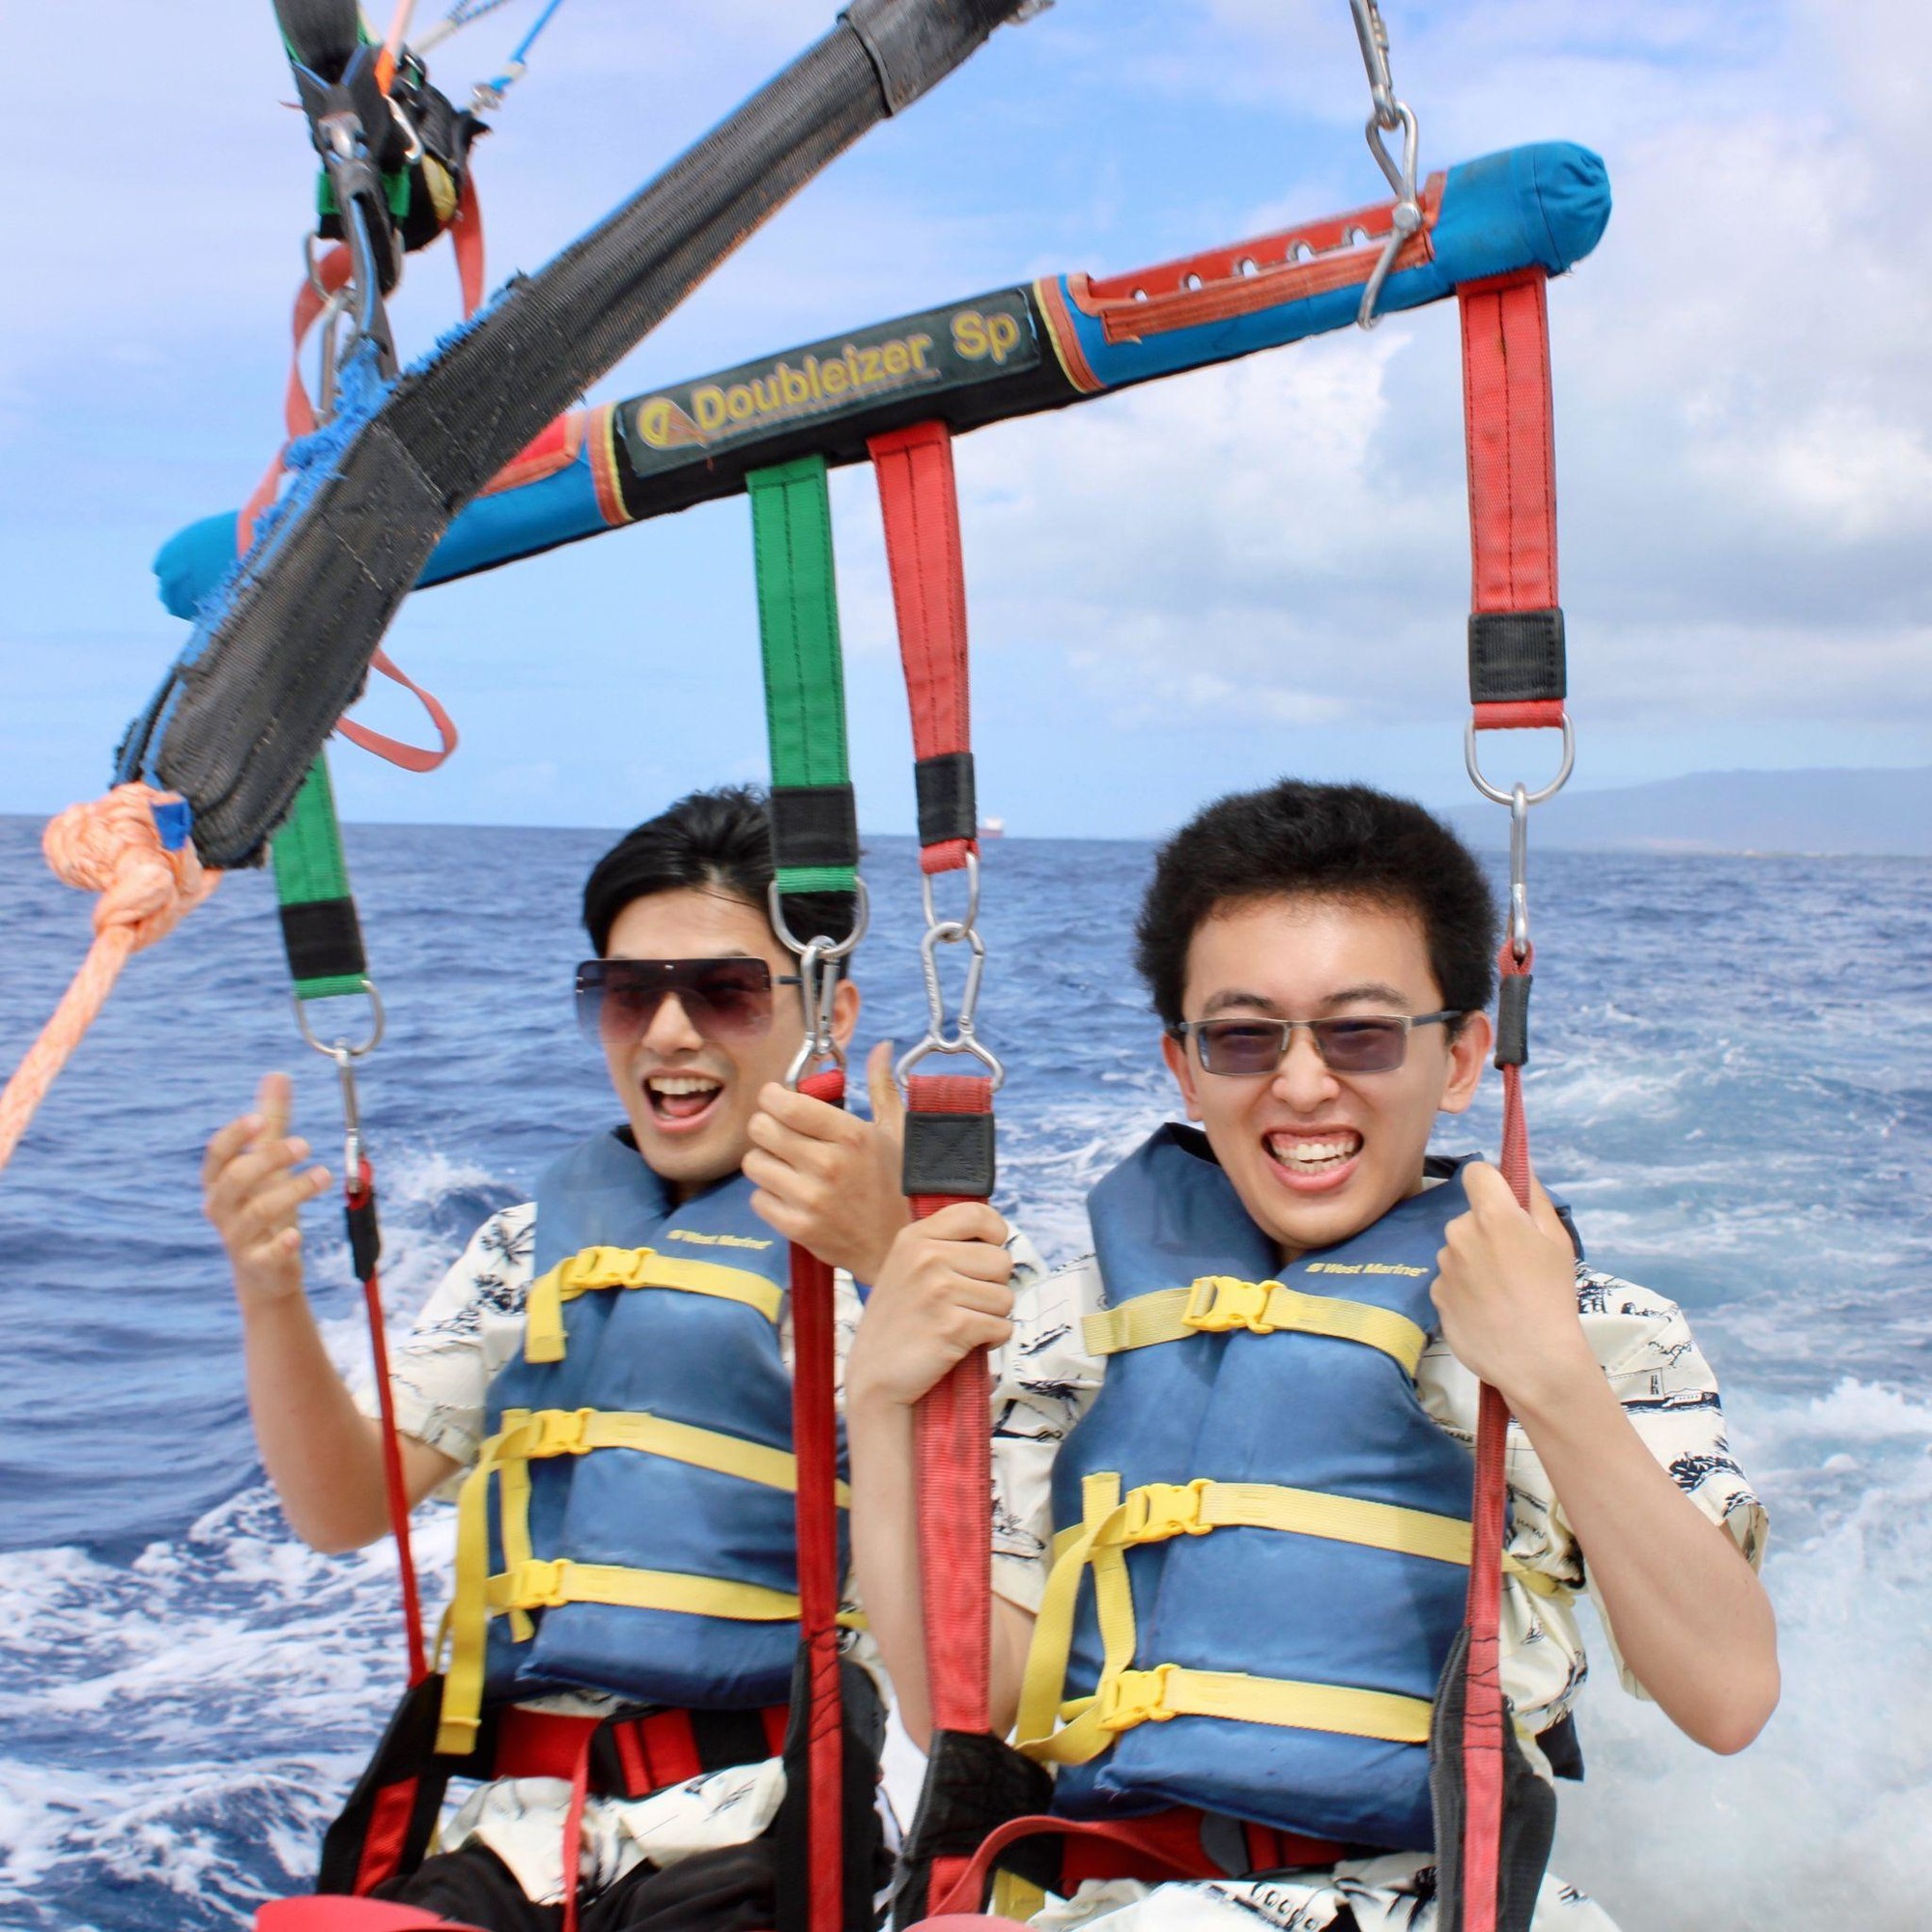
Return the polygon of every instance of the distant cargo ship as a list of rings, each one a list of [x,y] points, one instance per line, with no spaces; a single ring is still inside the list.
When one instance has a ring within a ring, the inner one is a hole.
[[[1003,838],[1006,834],[1006,824],[1003,818],[995,817],[981,819],[978,828],[978,837],[981,839],[994,839]]]

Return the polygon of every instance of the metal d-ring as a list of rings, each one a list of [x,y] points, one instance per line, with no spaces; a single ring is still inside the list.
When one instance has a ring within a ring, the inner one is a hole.
[[[1540,805],[1556,795],[1571,777],[1575,762],[1575,736],[1571,720],[1566,716],[1561,720],[1562,753],[1560,767],[1552,781],[1535,791],[1526,791],[1520,783],[1507,790],[1498,788],[1481,770],[1475,723],[1472,719],[1465,730],[1465,767],[1472,781],[1484,797],[1498,805],[1514,807],[1518,797],[1521,795],[1525,807]]]
[[[354,1045],[345,1037],[328,1044],[319,1038],[311,1028],[305,1001],[296,995],[295,1004],[299,1029],[304,1041],[315,1051],[332,1060],[345,1056],[351,1060],[357,1060],[371,1053],[382,1041],[385,1029],[385,1015],[383,1003],[374,981],[364,976],[356,989],[368,999],[371,1009],[371,1027],[367,1038]]]

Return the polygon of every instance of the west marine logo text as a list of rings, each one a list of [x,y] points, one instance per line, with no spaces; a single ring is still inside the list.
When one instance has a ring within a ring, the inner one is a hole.
[[[688,387],[684,400],[664,392],[640,400],[633,417],[633,433],[651,451],[670,451],[696,447],[926,384],[957,382],[964,366],[980,365],[992,373],[1019,355],[1029,362],[1037,358],[1037,345],[1019,317],[1000,309],[966,308],[946,317],[946,340],[938,341],[931,329],[901,325],[899,333],[781,357],[759,373],[701,381]]]

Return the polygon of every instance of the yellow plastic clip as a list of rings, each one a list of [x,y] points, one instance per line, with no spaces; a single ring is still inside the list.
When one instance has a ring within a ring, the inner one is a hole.
[[[536,1417],[539,1427],[538,1439],[529,1453],[535,1458],[586,1454],[591,1446],[586,1439],[588,1425],[596,1410],[585,1406],[575,1411],[552,1410],[539,1411]]]
[[[519,1565],[511,1577],[510,1594],[512,1606],[523,1609],[558,1607],[570,1601],[563,1591],[562,1580],[565,1564],[563,1560],[529,1559]]]
[[[1208,1478],[1199,1478],[1185,1485],[1151,1484],[1130,1491],[1123,1500],[1120,1544],[1131,1546],[1167,1540],[1182,1534],[1203,1535],[1213,1526],[1201,1520]]]
[[[1130,1669],[1101,1679],[1096,1689],[1095,1720],[1100,1729],[1117,1733],[1131,1729],[1146,1721],[1167,1721],[1178,1714],[1164,1704],[1173,1664],[1165,1663],[1146,1671]]]
[[[1244,1327],[1255,1333],[1266,1333],[1265,1317],[1274,1283],[1253,1283],[1232,1277],[1210,1276],[1198,1279],[1192,1285],[1182,1321],[1191,1329],[1212,1333],[1226,1332]]]

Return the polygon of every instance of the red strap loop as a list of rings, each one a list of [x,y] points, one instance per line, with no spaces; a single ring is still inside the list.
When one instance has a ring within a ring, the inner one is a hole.
[[[810,1932],[839,1932],[843,1921],[843,1737],[838,1617],[841,1585],[838,1558],[835,1276],[832,1267],[798,1243],[789,1250],[794,1356],[793,1411],[797,1472],[796,1510],[801,1633],[808,1658],[809,1702],[808,1924]],[[836,1067],[801,1079],[798,1091],[835,1106],[844,1104],[845,1075]]]
[[[380,646],[371,657],[371,668],[417,696],[439,733],[440,749],[414,747],[345,717],[337,721],[337,733],[360,748],[406,770],[419,774],[437,770],[459,746],[459,732],[441,701],[403,672]]]
[[[1559,611],[1554,454],[1546,273],[1537,269],[1463,285],[1458,291],[1461,315],[1472,565],[1471,611],[1476,615]],[[1561,727],[1565,703],[1559,696],[1542,695],[1514,701],[1475,702],[1476,729]]]
[[[967,621],[962,552],[951,431],[944,422],[923,422],[872,439],[867,445],[878,482],[890,571],[917,759],[971,752]],[[935,840],[922,850],[921,868],[928,874],[962,868],[978,842],[970,836]]]

